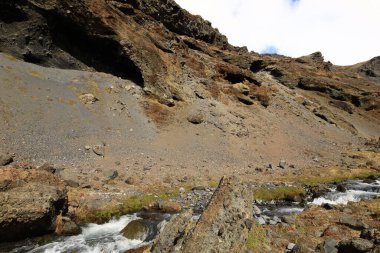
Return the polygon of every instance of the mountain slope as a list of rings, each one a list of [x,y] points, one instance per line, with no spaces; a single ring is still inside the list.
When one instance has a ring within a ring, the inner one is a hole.
[[[275,169],[264,173],[283,173],[275,166],[285,158],[290,172],[299,173],[303,169],[345,163],[343,155],[348,149],[360,147],[369,139],[378,139],[380,134],[380,94],[377,58],[366,63],[348,67],[334,66],[317,53],[295,59],[278,55],[262,55],[229,45],[226,38],[213,28],[210,23],[179,8],[174,1],[112,1],[100,0],[62,1],[19,0],[15,1],[0,1],[1,16],[0,51],[0,94],[1,113],[0,137],[3,141],[0,150],[16,153],[17,160],[38,163],[49,161],[68,168],[65,176],[96,183],[96,177],[102,177],[102,171],[118,169],[125,176],[136,176],[143,181],[175,182],[185,177],[205,181],[233,173],[250,178],[272,164]],[[86,172],[79,176],[72,172]]]

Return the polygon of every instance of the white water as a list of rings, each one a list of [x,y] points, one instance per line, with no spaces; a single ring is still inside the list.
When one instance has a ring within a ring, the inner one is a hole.
[[[82,228],[82,233],[76,236],[64,237],[59,240],[36,248],[30,251],[30,253],[67,253],[71,252],[90,253],[116,253],[123,252],[129,249],[133,248],[142,243],[142,241],[136,240],[130,240],[122,236],[119,232],[131,221],[137,219],[137,216],[132,215],[121,216],[119,219],[114,219],[102,225],[94,224],[89,224],[83,227]]]
[[[342,204],[346,204],[350,202],[358,202],[364,199],[368,199],[373,198],[380,197],[380,192],[377,192],[380,188],[380,181],[378,180],[372,184],[365,183],[361,181],[348,181],[346,186],[348,190],[345,192],[339,192],[334,188],[330,190],[333,190],[322,197],[317,198],[312,201],[311,204],[318,205],[326,204],[324,203],[335,205]],[[375,188],[377,191],[374,191]]]

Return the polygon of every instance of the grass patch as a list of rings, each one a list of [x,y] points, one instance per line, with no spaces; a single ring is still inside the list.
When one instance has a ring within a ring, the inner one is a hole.
[[[319,170],[318,173],[311,173],[307,175],[295,176],[290,176],[282,179],[281,181],[287,182],[304,184],[309,185],[328,184],[337,183],[348,180],[357,179],[364,179],[370,176],[380,176],[380,171],[368,168],[358,168],[349,170],[338,167],[329,167],[331,168],[323,169]]]
[[[96,223],[100,224],[108,221],[114,217],[119,217],[123,215],[134,213],[142,210],[143,207],[146,206],[155,201],[162,200],[166,200],[178,197],[179,193],[177,192],[171,192],[169,193],[163,193],[129,197],[122,201],[122,202],[115,205],[107,206],[103,208],[99,209],[92,210],[85,208],[80,209],[75,212],[75,216],[76,222],[80,224],[89,223]]]
[[[246,241],[246,245],[247,249],[251,250],[254,252],[259,252],[261,251],[264,244],[268,242],[266,231],[263,227],[262,225],[257,224],[255,225],[254,225],[248,235],[248,237]]]
[[[304,188],[300,187],[278,186],[280,187],[270,188],[260,188],[254,191],[254,197],[255,199],[266,200],[266,201],[271,200],[288,200],[292,201],[293,200],[298,196],[304,196],[305,192]]]

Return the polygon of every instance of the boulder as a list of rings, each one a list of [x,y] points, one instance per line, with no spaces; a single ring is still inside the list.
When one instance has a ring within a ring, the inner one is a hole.
[[[378,229],[364,229],[363,231],[362,229],[360,236],[361,238],[373,241],[376,244],[380,244],[380,230]]]
[[[337,185],[336,191],[337,190],[339,192],[346,192],[347,190],[345,186],[341,184]]]
[[[178,213],[182,211],[182,207],[179,203],[171,201],[157,201],[150,204],[146,207],[144,208],[148,211],[158,211],[164,213]]]
[[[53,232],[55,228],[55,222],[57,215],[66,213],[68,208],[67,203],[67,192],[62,182],[54,175],[46,171],[35,169],[26,170],[11,168],[0,170],[0,186],[6,181],[6,186],[1,188],[0,195],[0,242],[20,240],[28,237],[42,235],[48,233]]]
[[[175,252],[175,249],[181,247],[183,241],[183,237],[189,232],[193,225],[192,221],[192,212],[193,211],[189,210],[185,212],[174,216],[172,218],[161,230],[152,247],[152,253],[171,252]]]
[[[237,252],[244,248],[248,234],[253,224],[251,218],[253,214],[252,205],[253,199],[253,195],[246,185],[242,183],[234,176],[229,178],[222,178],[211,200],[194,228],[184,240],[182,248],[182,252],[209,252],[213,250],[216,252]]]
[[[56,224],[55,233],[58,235],[68,236],[80,234],[81,230],[81,228],[74,222],[69,218],[61,215],[59,215],[56,219]]]
[[[323,242],[322,252],[325,253],[338,253],[337,245],[338,245],[337,241],[333,239],[328,239]]]
[[[187,118],[188,122],[192,123],[193,124],[201,124],[204,120],[204,115],[200,113],[192,113],[194,114],[190,114]]]
[[[144,241],[148,236],[149,232],[149,228],[146,223],[142,220],[140,219],[138,220],[134,220],[129,223],[128,224],[121,232],[122,235],[127,238],[133,240],[139,240]]]
[[[338,246],[338,253],[362,253],[369,252],[375,247],[373,243],[370,241],[365,239],[359,238],[351,238],[353,239],[345,240],[341,241]]]
[[[151,245],[149,244],[147,245],[139,246],[136,248],[130,249],[124,252],[125,253],[150,253],[151,251]]]
[[[354,217],[348,215],[344,215],[346,216],[341,217],[339,221],[340,224],[344,225],[356,230],[360,230],[368,228],[368,225],[366,224],[362,221],[354,218]]]
[[[279,166],[277,166],[283,169],[285,169],[286,165],[286,161],[285,160],[281,160],[279,163]]]
[[[13,156],[8,154],[0,154],[0,166],[4,166],[9,164],[13,162]]]
[[[242,183],[234,176],[229,178],[222,178],[219,185],[203,213],[195,225],[191,220],[191,212],[186,212],[174,217],[164,228],[158,237],[152,248],[152,252],[181,252],[185,253],[202,252],[242,252],[245,246],[249,231],[252,229],[254,223],[252,219],[253,213],[252,207],[253,195],[248,186]]]

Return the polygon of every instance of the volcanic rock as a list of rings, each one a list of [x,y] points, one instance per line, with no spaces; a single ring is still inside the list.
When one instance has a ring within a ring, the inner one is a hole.
[[[32,236],[41,235],[54,231],[54,227],[56,216],[67,212],[67,197],[66,190],[60,180],[49,172],[36,169],[25,170],[10,168],[0,170],[0,184],[7,181],[9,186],[4,188],[0,191],[0,242],[13,241]]]

